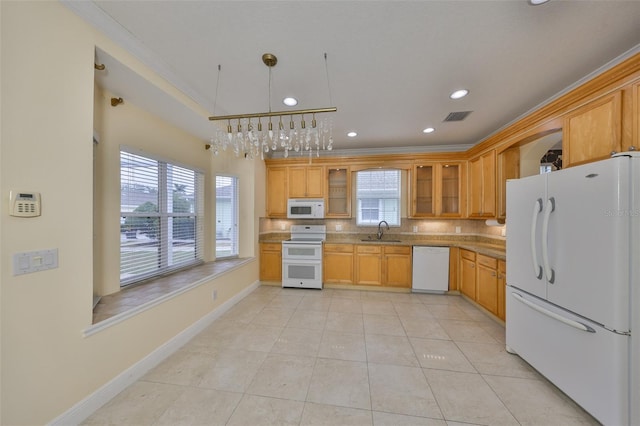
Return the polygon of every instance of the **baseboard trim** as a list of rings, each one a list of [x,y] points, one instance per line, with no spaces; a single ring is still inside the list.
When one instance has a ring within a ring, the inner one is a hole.
[[[76,404],[64,413],[51,421],[48,425],[59,426],[78,425],[126,388],[141,378],[149,371],[179,349],[191,339],[206,328],[238,302],[260,286],[260,282],[256,281],[219,306],[132,366],[124,371],[97,390]]]

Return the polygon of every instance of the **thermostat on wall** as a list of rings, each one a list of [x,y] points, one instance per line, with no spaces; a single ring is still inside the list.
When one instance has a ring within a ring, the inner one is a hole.
[[[35,217],[40,216],[41,212],[40,193],[35,192],[15,191],[10,191],[10,215],[20,217]]]

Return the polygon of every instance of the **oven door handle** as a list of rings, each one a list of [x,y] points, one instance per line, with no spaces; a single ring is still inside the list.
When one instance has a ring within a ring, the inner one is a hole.
[[[309,259],[300,259],[293,257],[295,258],[284,258],[284,256],[282,260],[283,264],[290,264],[311,265],[315,265],[322,264],[322,260],[320,259],[313,260]]]

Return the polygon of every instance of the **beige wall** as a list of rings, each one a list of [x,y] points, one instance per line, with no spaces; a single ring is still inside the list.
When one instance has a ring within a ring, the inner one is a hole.
[[[199,111],[198,106],[57,2],[1,2],[0,6],[1,30],[1,48],[0,221],[1,376],[1,424],[44,424],[54,419],[258,279],[258,261],[221,278],[205,284],[133,317],[85,338],[82,331],[92,323],[91,306],[94,272],[104,280],[99,289],[111,291],[116,255],[109,256],[115,243],[107,238],[115,227],[110,218],[117,205],[112,184],[118,180],[113,154],[124,135],[117,135],[113,120],[122,120],[138,137],[128,144],[205,169],[209,184],[218,167],[241,177],[243,218],[248,230],[242,233],[242,254],[248,256],[255,254],[259,216],[264,214],[264,166],[258,161],[212,159],[204,154],[203,143],[125,103],[117,108],[102,105],[102,118],[95,123],[101,133],[101,148],[108,151],[98,173],[108,176],[108,181],[96,180],[104,208],[101,224],[95,228],[105,239],[93,258],[93,172],[94,48],[99,47],[163,90],[206,118],[206,111]],[[59,265],[57,269],[13,277],[11,260],[14,253],[50,248],[59,249]],[[39,191],[42,195],[42,216],[30,220],[8,216],[8,194],[11,189]],[[151,142],[140,135],[144,128],[128,121],[133,117],[141,118],[140,123],[157,123],[167,135],[167,140]],[[208,185],[207,218],[216,205]],[[213,288],[218,290],[218,298],[215,303],[210,299]],[[98,105],[106,100],[97,97]]]

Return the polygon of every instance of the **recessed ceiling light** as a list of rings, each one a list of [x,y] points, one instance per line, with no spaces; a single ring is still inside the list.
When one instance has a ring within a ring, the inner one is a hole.
[[[357,134],[355,131],[350,131],[352,132],[348,132],[347,135],[348,137],[352,137],[352,138],[358,135]]]
[[[451,99],[459,99],[467,95],[470,92],[466,89],[461,89],[453,92],[450,96]]]
[[[550,0],[530,0],[528,1],[530,5],[540,5],[545,3],[549,1]]]
[[[297,105],[298,102],[297,99],[296,99],[292,97],[286,97],[288,98],[284,98],[283,103],[288,106],[293,106]]]
[[[427,133],[425,134],[431,133],[435,131],[435,128],[431,127],[430,127],[423,129],[423,133]]]

